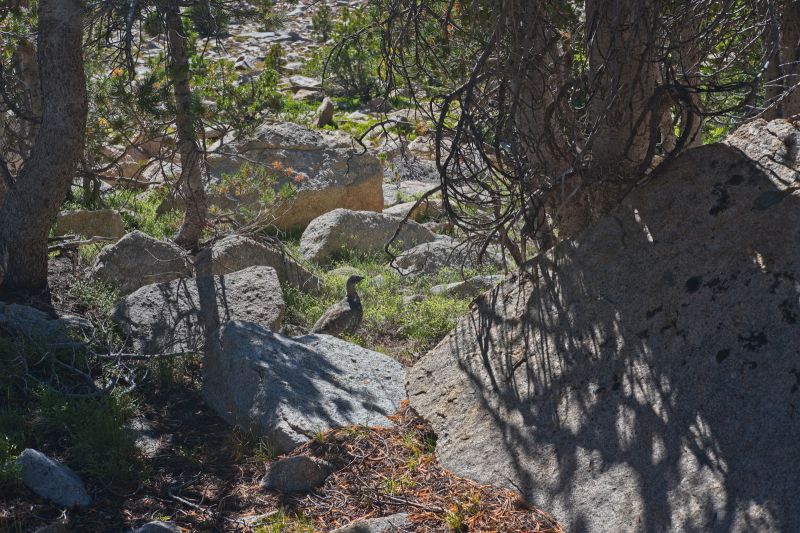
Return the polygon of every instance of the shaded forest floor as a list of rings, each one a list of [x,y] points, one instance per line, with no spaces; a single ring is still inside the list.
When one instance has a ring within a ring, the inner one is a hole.
[[[27,435],[23,440],[67,464],[91,464],[92,454],[105,461],[94,475],[81,472],[95,501],[88,509],[64,511],[35,495],[19,483],[0,492],[0,532],[34,531],[45,525],[64,524],[61,528],[48,531],[128,531],[152,520],[168,520],[189,531],[325,532],[360,518],[378,517],[403,512],[410,514],[410,532],[440,531],[561,532],[555,522],[510,491],[484,486],[453,476],[440,466],[435,455],[435,436],[408,406],[392,417],[397,426],[387,429],[352,427],[322,433],[289,455],[312,455],[333,464],[336,469],[323,486],[308,494],[286,494],[260,489],[260,481],[269,463],[277,458],[268,442],[228,426],[204,404],[200,395],[201,361],[197,356],[176,359],[141,362],[142,385],[122,399],[103,399],[90,403],[33,396],[40,407],[32,408],[30,398],[9,398],[9,407],[0,410],[6,428],[15,428],[12,417]],[[75,276],[70,260],[61,258],[51,261],[51,284],[55,309],[83,315],[92,313],[68,290]],[[80,442],[83,426],[93,428],[88,442]],[[95,412],[125,413],[119,416],[95,417]]]

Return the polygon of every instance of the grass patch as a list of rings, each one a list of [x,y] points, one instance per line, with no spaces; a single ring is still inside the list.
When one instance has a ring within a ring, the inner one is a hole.
[[[314,520],[302,514],[292,514],[282,510],[277,513],[265,519],[256,529],[256,533],[312,533],[316,532]]]
[[[361,329],[354,335],[348,336],[347,340],[371,349],[382,348],[386,345],[407,341],[419,348],[430,347],[442,339],[468,311],[470,299],[439,295],[427,295],[419,301],[408,301],[408,297],[415,294],[426,294],[429,288],[435,284],[455,282],[478,273],[445,269],[436,275],[417,278],[405,278],[386,265],[386,261],[382,254],[372,255],[351,255],[329,266],[327,271],[318,273],[323,281],[323,289],[317,294],[306,293],[288,285],[283,288],[286,302],[286,322],[302,329],[309,329],[329,306],[343,298],[346,280],[354,270],[367,278],[358,287],[364,309],[364,319]]]

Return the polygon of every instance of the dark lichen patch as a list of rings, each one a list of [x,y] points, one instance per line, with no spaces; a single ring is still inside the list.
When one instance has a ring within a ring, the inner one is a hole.
[[[745,178],[742,174],[735,174],[729,178],[727,182],[728,185],[737,186],[743,183]]]
[[[727,359],[730,355],[732,350],[728,349],[723,349],[718,351],[716,355],[716,359],[717,363],[721,363]]]
[[[765,210],[781,202],[787,195],[787,191],[777,191],[773,190],[764,192],[758,196],[754,202],[753,209],[758,210]]]
[[[724,186],[716,183],[711,193],[717,197],[716,203],[709,209],[709,215],[716,216],[727,209],[732,205],[731,196],[730,194]]]
[[[788,324],[796,324],[798,319],[798,315],[795,309],[795,307],[790,299],[784,299],[779,305],[782,315],[784,321]]]
[[[791,374],[794,375],[796,381],[790,389],[793,394],[799,390],[800,390],[800,372],[796,368],[792,368],[790,371]]]
[[[646,314],[646,319],[650,319],[663,310],[663,305],[656,308],[647,311]]]
[[[688,292],[693,293],[697,291],[701,288],[703,281],[702,276],[693,276],[686,281],[685,287]]]
[[[747,360],[742,363],[742,367],[740,368],[744,371],[745,370],[750,370],[750,371],[754,370],[758,367],[758,363],[755,361]]]
[[[725,292],[729,289],[730,283],[730,279],[726,279],[718,277],[715,277],[704,284],[710,289],[714,295]]]
[[[793,274],[789,272],[776,272],[772,274],[773,280],[770,286],[769,291],[770,294],[775,294],[778,288],[784,281],[793,282],[795,281]]]
[[[751,351],[755,351],[759,349],[768,343],[767,336],[762,330],[761,332],[752,332],[746,335],[739,335],[738,338],[739,340],[745,348]]]
[[[649,332],[648,328],[643,330],[636,333],[636,337],[640,339],[647,339],[649,336]]]

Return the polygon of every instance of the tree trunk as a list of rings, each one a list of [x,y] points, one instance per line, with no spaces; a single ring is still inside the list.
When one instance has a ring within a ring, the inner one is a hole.
[[[45,73],[41,78],[42,112],[41,123],[30,156],[25,162],[15,180],[5,178],[5,202],[0,208],[0,258],[7,258],[0,275],[3,279],[0,289],[5,294],[20,292],[34,292],[47,290],[47,237],[61,204],[70,186],[76,166],[83,152],[88,103],[82,53],[83,9],[79,0],[39,0],[37,52],[39,71]]]
[[[654,141],[652,127],[660,123],[660,115],[656,116],[659,103],[653,99],[658,77],[658,64],[655,60],[652,39],[656,36],[655,13],[650,0],[587,0],[586,9],[590,88],[589,124],[595,128],[591,141],[592,168],[605,179],[614,175],[624,178],[632,177],[641,167]]]
[[[198,145],[194,117],[191,104],[190,70],[186,36],[177,1],[167,0],[161,4],[165,17],[169,46],[169,76],[173,86],[175,102],[177,138],[182,170],[179,185],[186,205],[182,225],[175,239],[176,243],[187,249],[196,249],[203,229],[207,220],[207,203],[203,180],[203,154]]]
[[[588,168],[563,178],[560,188],[561,194],[553,219],[559,230],[559,239],[571,238],[588,226],[592,220],[615,206],[630,189],[640,173],[649,166],[660,132],[663,113],[667,110],[666,98],[657,98],[658,64],[654,59],[653,40],[657,34],[655,20],[657,14],[651,0],[586,0],[586,37],[589,56],[589,98],[586,123],[589,133],[583,155],[591,155],[585,162]]]

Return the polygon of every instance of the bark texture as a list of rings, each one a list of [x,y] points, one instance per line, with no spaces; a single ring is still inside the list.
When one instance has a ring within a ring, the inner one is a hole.
[[[76,165],[83,152],[87,111],[86,84],[82,54],[83,10],[78,0],[40,0],[39,5],[37,52],[39,71],[48,74],[41,77],[42,112],[41,121],[31,152],[15,179],[4,178],[5,200],[0,209],[0,259],[5,259],[0,274],[3,293],[22,291],[33,292],[47,289],[47,236],[70,185]]]
[[[193,111],[190,81],[189,55],[187,47],[187,39],[177,1],[169,0],[161,3],[161,8],[164,12],[168,36],[170,61],[169,74],[173,87],[175,102],[178,149],[180,154],[182,173],[180,179],[180,189],[185,201],[185,210],[183,222],[175,239],[176,243],[187,249],[196,249],[199,243],[199,239],[207,219],[207,200],[203,182],[203,153],[198,144]]]
[[[779,12],[773,23],[773,28],[770,35],[773,42],[773,48],[767,70],[768,81],[766,90],[767,104],[771,105],[766,114],[767,118],[792,118],[800,114],[800,0],[785,0],[778,5]]]

